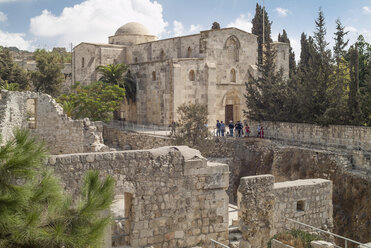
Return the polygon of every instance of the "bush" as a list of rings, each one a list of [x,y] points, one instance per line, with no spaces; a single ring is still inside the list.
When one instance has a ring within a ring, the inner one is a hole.
[[[300,230],[296,229],[292,229],[292,230],[274,235],[272,239],[268,242],[267,247],[271,248],[271,240],[274,239],[278,240],[285,244],[292,246],[296,248],[309,248],[311,247],[310,243],[314,240],[318,240],[319,238],[317,235],[313,234]]]

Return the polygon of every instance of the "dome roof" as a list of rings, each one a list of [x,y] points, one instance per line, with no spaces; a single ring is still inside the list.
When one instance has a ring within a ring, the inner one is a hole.
[[[130,22],[122,26],[116,31],[115,35],[131,34],[142,35],[151,35],[148,29],[143,25],[139,23],[135,22]]]

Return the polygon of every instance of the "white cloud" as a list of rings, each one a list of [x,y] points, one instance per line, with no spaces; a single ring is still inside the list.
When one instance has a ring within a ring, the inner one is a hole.
[[[167,24],[163,19],[162,10],[162,6],[155,1],[145,0],[86,0],[81,3],[77,4],[72,7],[65,7],[60,15],[57,16],[47,10],[43,10],[41,15],[31,18],[30,23],[30,32],[38,38],[50,38],[57,39],[57,45],[62,46],[66,46],[71,42],[75,45],[83,41],[90,42],[100,42],[107,43],[108,36],[114,35],[115,31],[121,26],[132,21],[138,22],[146,26],[152,34],[159,36],[165,32],[165,28]]]
[[[248,32],[251,32],[252,24],[250,20],[250,13],[247,18],[246,18],[244,14],[241,14],[237,19],[227,25],[227,27],[235,27]]]
[[[347,26],[343,29],[346,31],[351,32],[357,32],[358,31],[355,27],[351,26]]]
[[[25,40],[25,34],[23,33],[10,33],[0,30],[0,44],[1,46],[10,47],[17,47],[18,49],[25,50],[33,50],[34,48],[31,43],[31,41]]]
[[[173,35],[176,36],[181,36],[185,35],[198,33],[202,30],[202,26],[200,25],[190,25],[189,29],[186,29],[182,23],[178,21],[174,20],[173,23]]]
[[[362,8],[365,13],[371,13],[371,11],[370,7],[366,6],[363,6]]]
[[[274,10],[277,12],[279,16],[284,16],[282,17],[288,16],[286,15],[290,12],[288,11],[290,10],[282,8],[278,7]]]
[[[7,15],[4,13],[0,11],[0,22],[4,22],[7,21]]]

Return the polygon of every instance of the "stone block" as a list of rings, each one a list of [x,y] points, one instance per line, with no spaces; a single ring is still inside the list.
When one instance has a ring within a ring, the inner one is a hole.
[[[335,247],[334,244],[331,243],[326,241],[318,240],[316,241],[312,241],[311,243],[311,247],[314,248],[331,248]]]

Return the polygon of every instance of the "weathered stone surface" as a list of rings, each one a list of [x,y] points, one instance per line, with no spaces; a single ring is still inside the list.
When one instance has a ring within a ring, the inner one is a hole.
[[[314,248],[331,248],[335,247],[334,244],[333,244],[329,242],[320,240],[315,240],[317,241],[312,241],[311,243],[311,247]]]
[[[274,183],[274,177],[271,175],[260,175],[258,176],[242,177],[238,191],[238,200],[240,228],[243,240],[247,241],[253,248],[265,247],[270,238],[275,234],[293,228],[299,227],[287,219],[291,219],[320,228],[331,228],[333,224],[332,215],[332,182],[324,179],[312,179],[291,181],[278,183]]]
[[[130,210],[129,219],[126,225],[129,229],[125,229],[129,234],[126,243],[134,247],[139,246],[153,245],[155,247],[192,247],[200,243],[204,244],[203,247],[209,247],[211,238],[227,244],[228,240],[228,196],[225,191],[228,186],[228,166],[223,164],[208,163],[206,159],[202,157],[199,151],[185,147],[162,147],[153,150],[131,151],[60,155],[52,156],[49,160],[48,166],[52,167],[61,178],[66,190],[76,195],[85,171],[89,169],[98,170],[102,176],[111,175],[116,179],[116,186],[115,190],[117,203],[113,212],[117,216],[125,216],[125,209],[123,205]],[[128,193],[132,195],[131,204],[125,204],[125,197]],[[113,234],[122,234],[123,230],[115,229]],[[186,168],[195,168],[192,172],[185,173]],[[125,244],[124,240],[120,240],[121,244]]]
[[[73,120],[65,115],[61,106],[49,95],[35,92],[19,92],[2,90],[0,100],[0,133],[4,141],[12,137],[12,131],[17,127],[29,128],[32,133],[45,142],[51,154],[59,154],[74,153],[96,151],[105,151],[109,149],[103,142],[102,134],[103,124],[100,122],[91,122],[87,119],[83,120]],[[30,123],[30,113],[35,109],[35,113],[32,119]],[[26,103],[33,98],[31,106]]]
[[[275,239],[272,239],[271,242],[271,248],[296,248],[294,247],[293,247],[289,245],[282,243],[282,242]]]

